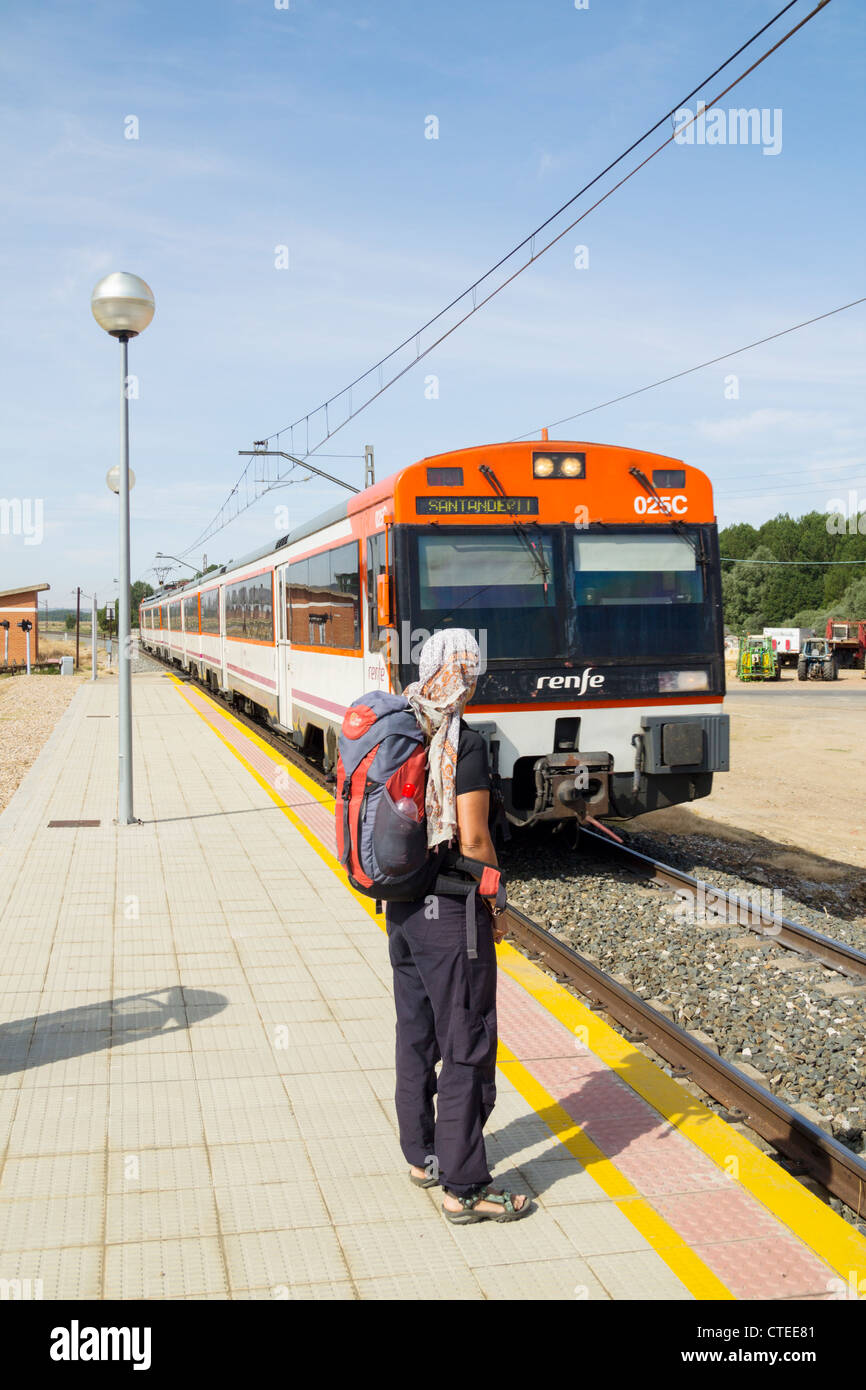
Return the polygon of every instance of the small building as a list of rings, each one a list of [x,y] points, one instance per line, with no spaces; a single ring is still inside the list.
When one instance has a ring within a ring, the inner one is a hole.
[[[38,594],[49,589],[51,585],[44,583],[0,591],[0,624],[8,622],[8,665],[18,665],[26,663],[26,635],[19,625],[22,620],[28,619],[34,624],[30,633],[30,652],[31,664],[38,660]],[[7,630],[0,625],[0,666],[4,665]]]

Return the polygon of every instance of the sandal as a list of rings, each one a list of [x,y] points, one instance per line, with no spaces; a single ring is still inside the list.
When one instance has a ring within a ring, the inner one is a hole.
[[[421,1188],[430,1188],[439,1184],[439,1176],[434,1176],[419,1178],[412,1174],[410,1169],[409,1177],[412,1184]]]
[[[500,1192],[488,1187],[482,1187],[464,1196],[449,1192],[448,1195],[460,1200],[462,1210],[458,1212],[451,1211],[443,1205],[442,1209],[446,1219],[455,1224],[471,1224],[487,1220],[491,1220],[499,1223],[517,1220],[526,1215],[532,1208],[532,1201],[527,1195],[522,1206],[518,1208],[514,1204],[514,1197],[518,1195],[507,1191]],[[501,1213],[475,1211],[477,1204],[482,1201],[488,1201],[502,1205]]]

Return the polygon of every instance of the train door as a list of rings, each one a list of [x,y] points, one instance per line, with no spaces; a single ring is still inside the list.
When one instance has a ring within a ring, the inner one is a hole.
[[[226,584],[221,584],[219,588],[219,610],[220,656],[220,685],[223,692],[228,690],[227,652],[225,606]]]
[[[288,566],[284,565],[276,571],[276,594],[277,612],[275,616],[276,661],[277,665],[278,723],[287,730],[292,731],[292,697],[289,589]]]

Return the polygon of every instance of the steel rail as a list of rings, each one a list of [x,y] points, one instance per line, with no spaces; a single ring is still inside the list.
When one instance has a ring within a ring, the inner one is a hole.
[[[825,1132],[622,985],[561,940],[514,907],[509,907],[504,917],[506,930],[524,950],[540,958],[540,963],[588,997],[632,1035],[632,1040],[644,1041],[656,1053],[690,1079],[778,1150],[823,1184],[828,1191],[852,1209],[861,1220],[866,1213],[866,1160]]]
[[[595,832],[582,829],[581,836],[632,871],[680,890],[685,888],[697,898],[702,893],[705,901],[710,899],[708,917],[710,921],[717,915],[720,923],[741,925],[795,952],[812,957],[826,967],[857,980],[866,980],[866,954],[847,943],[830,938],[815,930],[779,915],[767,913],[736,893],[717,888],[713,885]],[[736,909],[732,920],[725,911],[729,907]],[[718,915],[712,910],[715,906],[724,909]]]

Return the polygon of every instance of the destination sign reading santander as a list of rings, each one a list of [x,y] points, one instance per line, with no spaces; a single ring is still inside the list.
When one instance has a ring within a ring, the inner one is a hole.
[[[424,496],[416,498],[416,515],[539,515],[538,497],[469,496],[458,495],[456,496]]]

